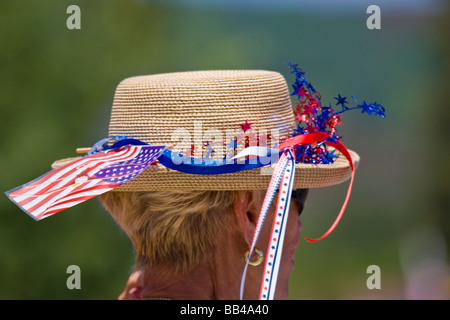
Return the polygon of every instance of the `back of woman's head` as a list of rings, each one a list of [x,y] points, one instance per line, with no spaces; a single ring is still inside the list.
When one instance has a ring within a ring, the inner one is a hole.
[[[131,240],[136,252],[136,268],[161,266],[175,272],[188,272],[211,253],[221,232],[233,223],[233,216],[230,209],[240,193],[239,191],[153,191],[151,192],[109,192],[102,195],[100,201]]]

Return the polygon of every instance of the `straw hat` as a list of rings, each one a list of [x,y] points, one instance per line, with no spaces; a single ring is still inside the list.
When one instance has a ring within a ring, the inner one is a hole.
[[[270,142],[279,143],[290,136],[295,127],[295,118],[286,81],[282,75],[276,72],[260,70],[219,70],[170,73],[127,78],[118,85],[115,94],[112,109],[108,136],[128,136],[153,145],[166,145],[170,149],[186,153],[192,152],[195,157],[223,158],[232,137],[239,139],[244,134],[250,137],[266,137],[270,133]],[[197,190],[250,190],[267,189],[271,177],[270,166],[233,173],[209,175],[188,174],[169,169],[160,164],[156,164],[149,167],[134,179],[118,187],[112,191]],[[352,169],[346,157],[341,156],[332,164],[313,164],[297,163],[294,184],[294,189],[324,187],[341,183],[350,178]],[[70,158],[55,161],[51,167],[57,168],[75,159]],[[355,167],[359,161],[358,153],[349,151]],[[245,147],[244,143],[238,144],[236,152]]]

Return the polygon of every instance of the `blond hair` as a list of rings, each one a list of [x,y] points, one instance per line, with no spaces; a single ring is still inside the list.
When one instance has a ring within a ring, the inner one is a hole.
[[[102,204],[128,236],[134,246],[136,257],[136,268],[162,266],[176,272],[188,272],[212,252],[222,228],[228,228],[233,218],[230,208],[241,192],[237,191],[154,191],[150,192],[108,192],[99,197]]]

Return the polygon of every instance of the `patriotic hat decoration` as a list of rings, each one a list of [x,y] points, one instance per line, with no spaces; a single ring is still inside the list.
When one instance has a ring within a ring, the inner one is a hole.
[[[111,116],[109,136],[94,144],[84,156],[56,161],[51,171],[30,182],[6,192],[9,198],[35,220],[40,220],[108,191],[194,190],[250,190],[267,189],[250,250],[253,253],[261,229],[272,201],[278,191],[278,199],[268,251],[259,299],[273,299],[275,289],[291,195],[294,189],[323,187],[350,180],[345,201],[334,223],[320,238],[306,240],[312,242],[325,238],[334,230],[341,218],[349,200],[359,155],[341,144],[337,129],[344,112],[355,110],[385,118],[385,108],[377,103],[360,103],[353,97],[355,105],[351,107],[346,97],[336,96],[338,111],[330,105],[323,105],[318,91],[306,80],[304,72],[296,65],[287,63],[296,78],[290,95],[283,76],[275,72],[260,70],[229,70],[186,72],[134,77],[123,80],[116,90]],[[248,261],[242,275],[241,292],[242,297]],[[298,98],[292,109],[291,95]],[[178,143],[178,151],[172,146],[174,141]],[[207,132],[198,134],[199,127]],[[221,129],[208,132],[210,128]]]

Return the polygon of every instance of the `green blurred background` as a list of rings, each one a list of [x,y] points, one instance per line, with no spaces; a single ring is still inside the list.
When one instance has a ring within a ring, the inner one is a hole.
[[[347,147],[358,151],[362,158],[349,206],[339,226],[331,236],[317,243],[301,241],[290,286],[291,299],[450,299],[450,282],[448,261],[450,229],[448,125],[450,120],[448,91],[450,68],[450,14],[440,1],[372,1],[351,0],[333,1],[222,1],[52,0],[1,0],[0,5],[0,142],[0,190],[6,191],[27,182],[48,171],[53,160],[74,155],[75,147],[88,146],[106,136],[110,110],[116,85],[125,77],[166,72],[205,69],[267,69],[283,73],[289,82],[294,80],[283,63],[289,61],[299,64],[327,103],[339,94],[382,104],[387,108],[387,119],[363,116],[357,112],[345,114],[340,132]],[[0,299],[115,299],[123,288],[133,264],[132,248],[128,240],[94,199],[39,222],[34,221],[4,196],[0,200]],[[318,237],[330,226],[344,200],[347,184],[312,191],[303,216],[303,237]],[[366,7],[377,3],[381,9],[381,30],[368,30]],[[66,8],[73,3],[81,8],[81,30],[68,30]],[[66,268],[73,263],[81,268],[81,290],[68,290]],[[381,289],[369,290],[366,285],[369,265],[379,265],[381,272]]]

